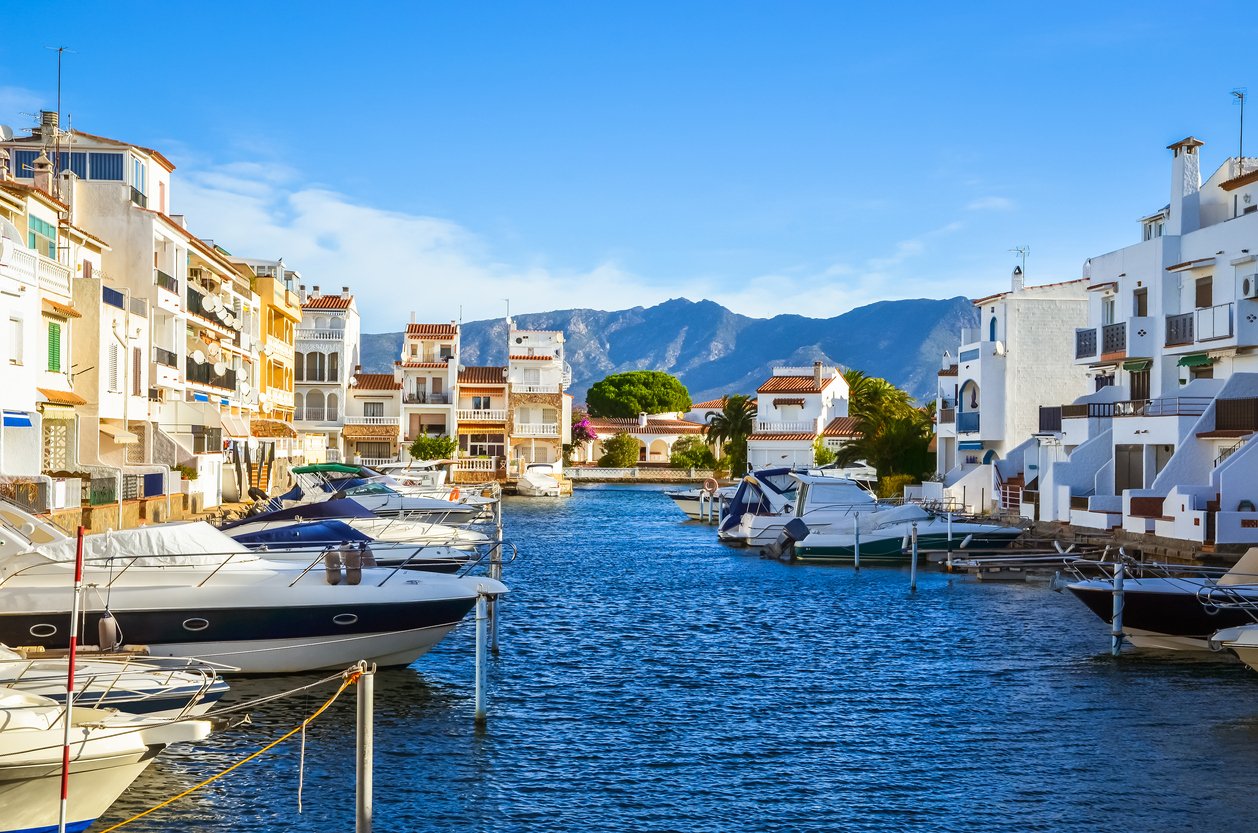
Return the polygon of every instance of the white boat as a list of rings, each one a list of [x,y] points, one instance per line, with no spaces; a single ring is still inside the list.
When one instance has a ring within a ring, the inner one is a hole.
[[[788,521],[794,518],[801,518],[812,532],[826,532],[833,523],[858,511],[872,511],[877,499],[857,482],[844,478],[792,472],[788,476],[798,484],[793,498],[768,480],[751,474],[744,478],[718,529],[718,537],[726,543],[752,547],[764,547],[776,541]]]
[[[561,489],[558,474],[551,463],[534,463],[527,465],[517,482],[517,493],[522,496],[535,497],[560,497]]]
[[[711,490],[705,487],[672,490],[665,493],[682,512],[691,520],[708,520],[708,515],[706,510],[713,500],[718,508],[732,499],[737,490],[738,486],[727,486]],[[719,508],[713,512],[714,516]]]
[[[394,570],[378,567],[349,570],[265,559],[207,524],[196,521],[86,536],[83,601],[85,633],[94,633],[105,610],[112,613],[125,644],[145,645],[154,656],[194,657],[239,668],[243,673],[279,673],[341,669],[363,658],[383,666],[406,665],[423,655],[457,624],[474,605],[479,593],[504,594],[508,588],[493,579]],[[0,504],[0,642],[14,646],[67,647],[66,606],[74,563],[75,542],[50,525],[9,504]]]
[[[70,714],[71,761],[67,807],[67,831],[84,831],[108,809],[167,745],[202,740],[211,733],[211,722],[202,719],[166,720],[124,714],[111,710],[76,708]],[[31,833],[57,830],[60,803],[65,713],[64,705],[44,697],[8,688],[0,688],[0,833]]]
[[[1258,624],[1248,624],[1224,629],[1219,631],[1212,635],[1209,641],[1210,647],[1218,647],[1232,652],[1246,665],[1251,669],[1258,670]]]
[[[915,527],[919,550],[959,549],[963,543],[968,547],[989,548],[1006,546],[1025,532],[1022,528],[983,521],[948,519],[937,515],[917,505],[910,504],[858,512],[831,521],[825,531],[811,532],[794,545],[795,558],[802,561],[853,563],[855,559],[856,533],[859,528],[861,563],[870,565],[907,563],[911,556],[911,537]]]
[[[75,665],[75,705],[85,708],[114,708],[127,713],[172,719],[205,714],[229,688],[213,667],[199,661],[134,655],[121,656],[87,653],[78,655]],[[27,657],[0,644],[0,686],[46,697],[60,703],[65,703],[69,657],[35,655]]]

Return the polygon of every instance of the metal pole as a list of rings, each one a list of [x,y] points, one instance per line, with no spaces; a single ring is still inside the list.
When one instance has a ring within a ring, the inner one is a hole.
[[[854,568],[857,573],[860,569],[860,540],[859,513],[854,513]]]
[[[919,549],[918,544],[918,527],[915,521],[911,528],[911,552],[910,575],[910,592],[915,593],[917,588],[917,569]]]
[[[487,594],[483,585],[478,587],[478,596],[476,606],[476,641],[475,664],[475,704],[474,721],[479,726],[483,726],[487,719],[485,690],[486,686],[487,634]]]
[[[72,720],[72,712],[74,704],[76,651],[77,645],[84,556],[83,552],[85,529],[80,525],[77,531],[76,553],[72,605],[69,630],[66,708],[64,716],[61,791],[58,819],[58,833],[65,833],[67,822]]]
[[[361,673],[357,683],[356,814],[356,833],[372,833],[373,800],[374,714],[374,676],[377,667],[373,664],[369,665],[360,662]]]
[[[1125,563],[1120,558],[1114,571],[1111,629],[1111,654],[1116,657],[1120,655],[1124,639],[1123,623]]]
[[[501,495],[500,493],[494,509],[495,529],[495,543],[490,565],[490,577],[497,581],[501,581],[503,564],[503,549],[504,543]],[[497,621],[496,598],[488,601],[488,609],[490,636],[490,647],[495,657],[499,651]]]

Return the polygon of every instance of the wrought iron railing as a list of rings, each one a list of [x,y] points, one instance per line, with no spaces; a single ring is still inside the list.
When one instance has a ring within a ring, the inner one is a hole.
[[[1166,317],[1166,334],[1165,345],[1170,346],[1192,344],[1194,340],[1194,328],[1195,314],[1191,312],[1177,315],[1170,315]]]
[[[1076,359],[1093,357],[1097,355],[1097,332],[1095,328],[1076,329]]]
[[[1126,351],[1126,326],[1125,322],[1104,325],[1101,329],[1102,337],[1102,353],[1107,354]]]

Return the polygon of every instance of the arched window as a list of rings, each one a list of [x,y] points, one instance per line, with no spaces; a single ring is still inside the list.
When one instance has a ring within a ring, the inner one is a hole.
[[[997,320],[995,316],[990,319],[989,326],[989,341],[997,341]]]
[[[970,380],[962,384],[958,406],[963,411],[974,411],[979,409],[979,387],[974,381]]]
[[[344,319],[338,316],[331,319],[330,325],[332,330],[343,330],[345,325]]]
[[[304,397],[301,392],[296,392],[294,398],[294,419],[299,421],[305,419]]]
[[[301,382],[305,380],[304,368],[305,354],[298,352],[295,355],[295,379],[297,382]]]
[[[322,353],[314,352],[306,353],[305,381],[312,382],[321,382],[324,378],[324,357]]]
[[[329,320],[327,316],[320,315],[315,320],[315,329],[325,330],[329,328]]]
[[[307,406],[307,419],[314,421],[324,421],[325,417],[324,398],[323,393],[317,390],[313,390],[308,393],[306,398]]]
[[[333,352],[328,355],[328,373],[327,380],[331,382],[339,381],[339,352]]]
[[[339,400],[337,394],[333,393],[329,393],[327,397],[326,416],[326,421],[338,421],[338,416]]]

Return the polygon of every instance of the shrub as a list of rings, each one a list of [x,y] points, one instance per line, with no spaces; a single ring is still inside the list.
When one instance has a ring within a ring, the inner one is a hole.
[[[603,442],[604,452],[597,463],[600,467],[623,468],[633,467],[639,462],[640,444],[635,438],[626,433],[619,433]]]
[[[457,450],[457,442],[450,436],[434,436],[420,435],[412,442],[409,448],[409,452],[412,459],[426,461],[451,459]]]
[[[905,486],[921,482],[919,478],[909,474],[893,474],[880,477],[877,488],[879,498],[892,498],[901,497]]]
[[[710,469],[715,467],[716,459],[710,447],[705,443],[701,437],[692,435],[683,437],[674,443],[670,457],[670,465],[679,468],[689,468]]]
[[[835,462],[837,454],[825,444],[824,438],[818,437],[814,444],[814,464],[817,466],[825,466]]]

